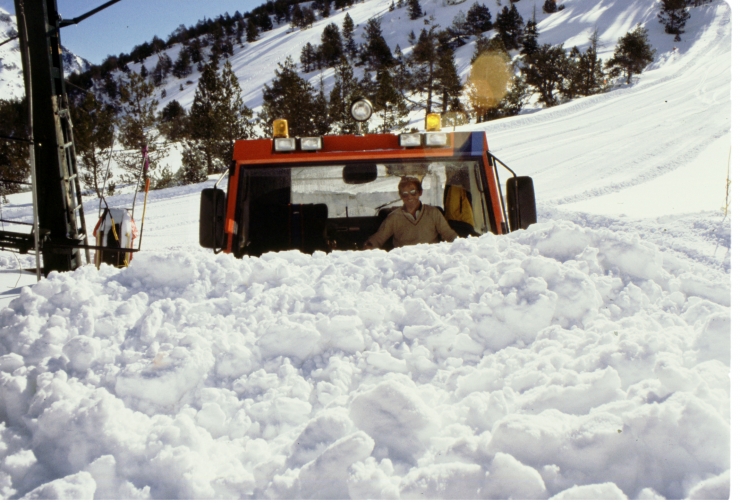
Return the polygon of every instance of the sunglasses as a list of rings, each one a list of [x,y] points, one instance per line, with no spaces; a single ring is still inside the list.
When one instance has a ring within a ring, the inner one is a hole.
[[[412,196],[416,195],[418,191],[416,189],[412,189],[412,190],[400,192],[400,194],[403,198],[404,197],[411,195]]]

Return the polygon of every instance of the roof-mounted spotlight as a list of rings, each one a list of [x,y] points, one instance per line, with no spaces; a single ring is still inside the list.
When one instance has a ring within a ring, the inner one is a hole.
[[[354,101],[351,106],[351,114],[354,120],[358,122],[365,122],[371,118],[373,111],[373,107],[369,100],[361,98]]]

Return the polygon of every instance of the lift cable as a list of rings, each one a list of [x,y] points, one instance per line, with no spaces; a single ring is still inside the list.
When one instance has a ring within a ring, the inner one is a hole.
[[[114,4],[121,0],[110,0],[104,4],[90,11],[75,18],[71,19],[64,19],[60,20],[59,24],[59,28],[61,28],[77,24],[82,21],[93,15]]]
[[[33,143],[30,139],[4,135],[0,135],[0,139],[9,141],[13,141],[31,144],[32,143]]]
[[[19,38],[19,35],[15,35],[7,39],[2,42],[0,42],[0,46],[4,45],[10,42]]]
[[[110,1],[82,15],[72,19],[62,19],[59,24],[59,28],[75,25],[93,15],[114,4],[119,2],[121,0],[110,0]],[[20,35],[17,34],[7,39],[0,43],[0,47],[14,40],[18,39]]]

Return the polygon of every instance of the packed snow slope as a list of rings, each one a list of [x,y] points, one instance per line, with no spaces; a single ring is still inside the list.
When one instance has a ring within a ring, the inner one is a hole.
[[[692,25],[675,53],[667,43],[657,62],[628,88],[484,125],[494,152],[516,171],[534,177],[540,222],[523,231],[392,250],[305,255],[291,251],[240,260],[197,248],[198,192],[210,183],[153,192],[149,198],[142,251],[127,269],[88,266],[15,290],[16,257],[0,255],[9,306],[0,313],[0,495],[10,498],[547,498],[728,498],[730,494],[730,217],[723,212],[729,153],[730,65],[730,13],[727,4],[716,2],[692,11]],[[628,26],[644,2],[590,3],[594,13],[607,12]],[[15,195],[2,208],[4,218],[31,221],[28,195]],[[110,198],[110,205],[130,205],[130,195]],[[87,204],[89,222],[96,221],[97,200]],[[651,29],[653,44],[665,36]],[[627,5],[619,17],[613,5]],[[16,260],[30,267],[30,256]]]

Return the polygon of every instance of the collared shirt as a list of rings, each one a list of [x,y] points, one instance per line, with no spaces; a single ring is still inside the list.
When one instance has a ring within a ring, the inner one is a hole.
[[[412,222],[416,222],[421,216],[424,210],[424,204],[420,202],[420,205],[413,215],[408,212],[402,207],[401,209],[404,215],[405,216],[411,220]]]

